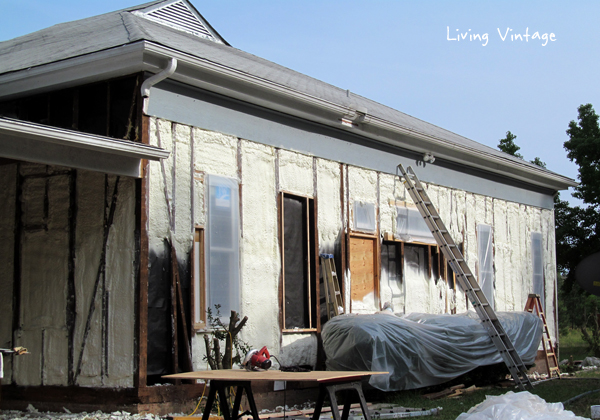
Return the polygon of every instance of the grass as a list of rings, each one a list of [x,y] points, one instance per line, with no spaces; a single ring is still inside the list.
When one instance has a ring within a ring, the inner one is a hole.
[[[427,400],[421,395],[432,391],[424,390],[404,391],[386,394],[385,402],[396,404],[406,407],[422,408],[427,409],[442,407],[440,415],[435,417],[435,420],[454,420],[462,413],[467,411],[472,407],[484,401],[488,395],[493,396],[502,395],[512,390],[517,393],[519,391],[508,388],[489,387],[452,399]],[[600,390],[600,371],[595,371],[595,376],[584,378],[572,377],[552,380],[536,385],[531,393],[539,396],[549,403],[563,402],[589,391]],[[573,411],[576,415],[590,418],[590,406],[600,403],[600,391],[583,397],[565,406],[566,410]]]
[[[568,359],[572,356],[574,360],[582,360],[586,357],[589,356],[586,343],[584,342],[580,332],[576,330],[569,329],[567,333],[560,335],[559,346],[559,353],[560,359]]]
[[[578,371],[571,376],[540,383],[530,392],[539,396],[549,403],[561,402],[563,403],[572,398],[590,391],[599,391],[582,397],[568,404],[564,408],[573,412],[579,416],[591,418],[590,406],[600,404],[600,368],[596,370]],[[485,400],[487,395],[493,396],[503,395],[512,389],[489,386],[454,399],[427,400],[421,395],[441,390],[460,381],[434,388],[387,393],[381,398],[383,402],[396,404],[406,407],[422,408],[427,409],[442,407],[441,413],[434,420],[454,420],[459,415]],[[572,355],[574,360],[582,360],[589,355],[586,344],[577,330],[571,330],[565,335],[560,335],[560,359],[569,359]],[[463,378],[467,387],[474,383],[478,383],[477,378]]]

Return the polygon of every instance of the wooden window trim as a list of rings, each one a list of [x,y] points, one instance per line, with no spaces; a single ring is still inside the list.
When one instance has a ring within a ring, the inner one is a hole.
[[[316,199],[308,195],[302,195],[284,190],[280,190],[278,202],[279,207],[280,243],[281,265],[281,290],[280,295],[281,319],[280,323],[282,333],[311,333],[320,331],[319,306],[319,263],[318,256],[316,216],[317,216]],[[284,199],[286,195],[294,198],[303,200],[306,212],[306,235],[309,240],[307,252],[308,298],[309,299],[308,310],[309,328],[286,328],[285,323],[286,318],[285,309],[285,244],[284,225],[285,221],[284,208]],[[311,202],[312,200],[314,231],[311,236]],[[316,282],[314,297],[311,290],[312,286],[312,282]],[[316,250],[314,256],[311,252],[311,243]],[[314,265],[314,280],[311,272],[311,265]]]
[[[195,226],[194,233],[193,251],[192,258],[192,270],[194,282],[193,286],[191,289],[191,303],[193,318],[193,322],[192,322],[194,330],[207,330],[206,309],[206,276],[204,259],[205,257],[205,230],[204,226]],[[198,287],[196,287],[196,260],[201,261],[201,266],[199,269]],[[200,293],[199,300],[199,308],[196,304],[196,293]],[[196,321],[196,315],[199,311],[200,315],[200,321]]]

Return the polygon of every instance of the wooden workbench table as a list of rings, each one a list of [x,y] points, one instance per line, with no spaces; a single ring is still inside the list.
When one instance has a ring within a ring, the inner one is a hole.
[[[332,413],[335,420],[347,420],[351,404],[350,399],[346,398],[341,418],[338,408],[336,392],[341,391],[355,391],[358,395],[361,408],[366,420],[370,419],[362,388],[361,379],[376,374],[384,374],[388,372],[348,371],[323,371],[301,372],[285,372],[276,370],[258,371],[238,370],[216,370],[191,372],[163,376],[169,379],[182,379],[195,380],[202,379],[210,382],[210,389],[202,420],[208,420],[217,394],[219,395],[219,403],[225,420],[238,420],[242,394],[245,390],[253,420],[260,420],[251,389],[251,381],[291,381],[314,382],[318,383],[320,388],[318,399],[313,416],[313,420],[319,419],[326,393],[331,401]],[[232,386],[237,387],[237,391],[231,414],[226,399],[226,389]]]

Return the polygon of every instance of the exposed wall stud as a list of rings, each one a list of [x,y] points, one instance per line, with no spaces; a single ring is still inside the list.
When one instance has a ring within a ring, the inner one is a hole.
[[[75,336],[76,314],[77,307],[76,302],[75,268],[76,248],[76,238],[77,216],[78,211],[77,202],[77,171],[72,169],[69,179],[69,197],[70,201],[69,206],[69,253],[68,270],[66,312],[66,323],[68,339],[68,352],[67,373],[68,377],[67,381],[69,386],[74,386],[74,344]]]

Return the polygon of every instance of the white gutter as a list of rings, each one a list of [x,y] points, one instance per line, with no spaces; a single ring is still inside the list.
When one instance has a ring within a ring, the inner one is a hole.
[[[142,164],[144,159],[155,161],[168,158],[169,152],[159,148],[139,143],[83,133],[16,120],[5,118],[0,118],[0,157],[21,161],[33,162],[49,165],[55,165],[138,178],[142,177],[144,168]]]
[[[156,161],[167,158],[170,154],[170,152],[160,148],[144,144],[126,140],[120,140],[112,138],[63,129],[24,121],[0,117],[0,136],[7,136],[31,139],[40,140],[46,143],[52,143],[76,148],[96,151],[109,152],[114,155],[118,155],[140,159],[146,159]]]
[[[174,73],[172,79],[254,104],[347,131],[382,142],[422,154],[434,152],[435,157],[529,183],[557,190],[579,185],[571,179],[525,162],[519,162],[508,157],[500,156],[478,150],[409,128],[373,115],[365,115],[359,110],[319,98],[277,83],[201,58],[146,41],[146,52],[157,57],[174,57],[187,68],[185,74]],[[204,81],[202,77],[190,74],[189,68],[214,74],[232,82],[216,85],[212,77],[210,83]],[[291,103],[287,105],[273,98],[257,97],[249,93],[259,88]],[[349,128],[341,124],[341,119],[356,116],[359,124]],[[413,145],[394,139],[397,135],[406,136],[418,141]],[[252,89],[236,89],[240,84],[251,85]],[[144,63],[156,65],[146,54]],[[374,133],[375,130],[387,132],[383,134]],[[515,169],[522,173],[517,174]]]
[[[471,148],[465,145],[414,130],[371,114],[362,117],[361,110],[322,99],[260,77],[214,62],[148,41],[139,41],[131,44],[25,70],[0,75],[0,99],[31,94],[61,87],[72,86],[140,71],[159,72],[143,83],[144,112],[147,111],[148,97],[151,86],[168,77],[180,82],[290,115],[325,125],[417,153],[432,153],[436,158],[558,191],[577,184],[574,180],[515,159]],[[350,117],[354,123],[349,127],[342,124],[341,119]],[[164,65],[165,59],[170,60],[165,69]],[[177,72],[178,67],[186,70]]]
[[[143,99],[143,111],[145,115],[147,112],[150,93],[151,87],[163,80],[171,76],[176,71],[177,67],[177,58],[171,57],[170,61],[165,69],[159,73],[152,76],[144,81],[141,87],[141,95]]]

